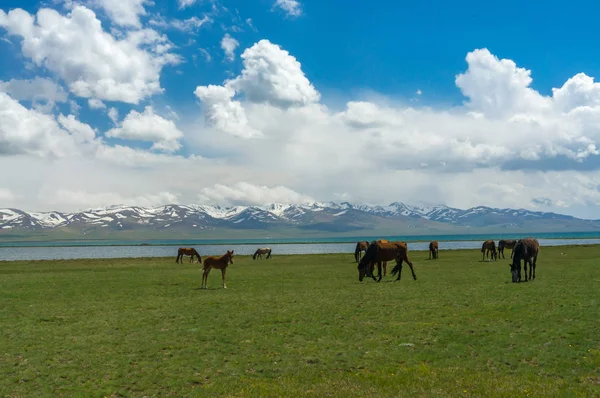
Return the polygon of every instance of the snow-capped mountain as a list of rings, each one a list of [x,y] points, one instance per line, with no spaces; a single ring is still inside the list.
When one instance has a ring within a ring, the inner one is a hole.
[[[305,231],[346,232],[364,230],[375,230],[379,228],[396,229],[422,228],[448,230],[453,227],[475,228],[496,226],[502,228],[521,228],[530,224],[552,226],[566,226],[570,228],[600,229],[600,221],[583,220],[561,214],[538,212],[521,209],[499,209],[480,206],[464,210],[441,205],[427,207],[413,206],[398,202],[385,206],[378,205],[323,202],[315,202],[301,205],[275,204],[264,206],[242,206],[224,207],[217,205],[169,205],[151,208],[118,205],[100,208],[94,208],[74,213],[52,212],[27,212],[16,209],[0,209],[0,232],[66,230],[84,233],[101,230],[112,231],[129,231],[144,230],[182,232],[225,229],[232,230],[260,230],[292,228]]]

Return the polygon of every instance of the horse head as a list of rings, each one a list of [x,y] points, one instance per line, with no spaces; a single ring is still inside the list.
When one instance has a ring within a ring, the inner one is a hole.
[[[234,254],[234,250],[230,250],[232,251],[227,251],[229,263],[232,264],[234,263],[233,258]]]

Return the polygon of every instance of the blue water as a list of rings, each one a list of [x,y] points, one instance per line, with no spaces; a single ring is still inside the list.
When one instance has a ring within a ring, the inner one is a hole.
[[[242,245],[247,244],[264,246],[277,244],[312,243],[316,244],[337,243],[355,243],[359,240],[365,240],[370,241],[378,239],[386,239],[392,241],[419,242],[428,242],[435,240],[442,242],[465,241],[483,241],[489,239],[518,239],[534,235],[537,239],[583,239],[600,238],[600,231],[593,232],[560,232],[515,234],[511,233],[489,234],[428,235],[378,236],[315,238],[273,238],[269,237],[248,239],[171,239],[149,240],[72,240],[40,241],[0,241],[0,247],[7,247],[20,246],[27,247],[102,246],[135,246],[143,244],[154,246],[167,246],[171,245],[184,246],[209,245]]]
[[[36,246],[28,247],[0,247],[0,261],[21,260],[40,260],[102,258],[119,258],[172,257],[174,263],[177,253],[177,246],[169,245],[144,246],[136,245],[124,245],[109,246],[103,245],[82,246],[60,246],[56,245],[47,247]],[[353,256],[356,239],[349,243],[299,243],[295,244],[285,243],[268,244],[272,249],[272,255],[275,259],[278,255],[297,254],[348,253],[349,259]],[[202,256],[224,254],[226,250],[233,249],[238,255],[250,255],[260,246],[256,244],[197,244],[193,245]],[[440,241],[440,253],[442,258],[444,250],[469,249],[480,249],[483,239],[477,240]],[[600,244],[600,239],[547,239],[539,238],[540,246],[580,245],[585,244]],[[409,252],[428,250],[429,239],[428,241],[409,242]],[[266,246],[262,240],[260,247]],[[189,257],[185,257],[184,261],[189,261]]]

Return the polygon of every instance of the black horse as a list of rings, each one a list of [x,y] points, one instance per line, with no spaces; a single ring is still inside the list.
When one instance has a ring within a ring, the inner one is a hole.
[[[539,242],[533,238],[527,238],[517,241],[513,250],[513,261],[510,265],[512,277],[512,282],[515,283],[522,281],[521,274],[521,260],[523,260],[524,279],[525,283],[526,281],[535,279],[535,273],[537,258],[539,251]],[[527,263],[529,263],[529,279],[527,273]]]

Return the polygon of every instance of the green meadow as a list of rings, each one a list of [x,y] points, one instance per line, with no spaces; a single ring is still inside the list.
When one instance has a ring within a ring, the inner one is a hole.
[[[517,397],[600,397],[600,246],[541,247],[535,282],[511,284],[509,259],[483,263],[477,250],[444,251],[441,243],[439,260],[427,260],[427,252],[409,252],[418,279],[414,282],[406,265],[400,282],[388,274],[379,284],[368,278],[360,283],[353,255],[293,255],[253,261],[250,256],[237,256],[227,270],[227,289],[222,289],[220,270],[211,271],[207,290],[200,290],[202,272],[199,264],[175,264],[175,254],[168,258],[0,262],[0,397],[68,396],[95,397],[212,397],[216,396],[243,397],[267,396],[306,397],[341,396],[404,397]]]

